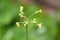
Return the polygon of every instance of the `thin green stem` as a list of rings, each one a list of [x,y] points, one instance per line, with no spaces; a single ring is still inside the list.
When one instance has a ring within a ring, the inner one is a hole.
[[[30,15],[27,19],[28,19],[37,13],[34,13]]]
[[[26,40],[28,40],[28,24],[26,27]]]

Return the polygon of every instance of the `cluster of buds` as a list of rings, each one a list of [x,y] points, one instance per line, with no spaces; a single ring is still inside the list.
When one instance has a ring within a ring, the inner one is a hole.
[[[19,15],[21,18],[25,18],[26,19],[22,22],[16,22],[17,27],[20,27],[20,23],[24,23],[23,24],[25,28],[29,23],[35,24],[34,23],[40,28],[42,27],[42,23],[37,23],[37,19],[35,18],[31,21],[29,21],[29,18],[37,13],[40,13],[38,12],[42,13],[42,12],[41,8],[39,11],[37,11],[31,15],[27,18],[28,17],[24,16],[23,8],[25,7],[21,6],[20,8],[20,12]]]

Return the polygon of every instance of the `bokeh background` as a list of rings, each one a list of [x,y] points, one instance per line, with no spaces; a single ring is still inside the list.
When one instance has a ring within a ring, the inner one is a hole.
[[[42,0],[44,1],[40,0],[41,1],[37,0],[0,0],[0,40],[27,40],[26,37],[26,27],[22,26],[24,25],[22,23],[20,27],[18,27],[16,26],[16,22],[21,22],[21,19],[19,15],[18,15],[20,10],[20,6],[23,6],[24,7],[24,11],[23,9],[25,15],[27,16],[25,17],[29,17],[31,14],[35,13],[35,11],[42,9],[43,12],[32,16],[31,17],[30,19],[36,18],[39,23],[41,22],[42,24],[42,28],[40,29],[37,25],[29,23],[28,25],[28,29],[27,32],[28,30],[27,36],[28,34],[28,40],[60,40],[60,8],[59,10],[60,4],[59,5],[60,2],[58,3],[58,0],[54,1],[56,0],[51,1],[53,0],[50,1],[50,3],[46,2],[47,0],[46,1]],[[57,2],[58,4],[57,6]]]

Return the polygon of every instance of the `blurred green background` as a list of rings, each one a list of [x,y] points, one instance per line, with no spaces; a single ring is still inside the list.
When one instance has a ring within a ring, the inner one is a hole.
[[[21,20],[20,16],[17,14],[19,14],[20,6],[22,5],[24,8],[24,10],[23,10],[26,16],[27,17],[28,17],[36,11],[40,9],[44,10],[42,9],[44,9],[43,6],[38,5],[34,2],[33,2],[29,4],[22,2],[22,0],[0,0],[0,40],[26,40],[26,29],[22,24],[21,27],[17,27],[16,24],[16,22],[20,22]],[[27,33],[28,37],[28,40],[60,40],[60,13],[59,8],[56,13],[56,18],[51,17],[48,13],[44,11],[41,13],[31,16],[30,20],[31,19],[36,18],[38,22],[44,23],[41,25],[43,25],[41,29],[38,28],[37,25],[29,23],[28,26],[28,35]]]

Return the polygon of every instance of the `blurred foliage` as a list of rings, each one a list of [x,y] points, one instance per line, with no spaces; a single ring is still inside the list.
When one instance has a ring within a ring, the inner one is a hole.
[[[43,11],[43,7],[41,6],[39,6],[34,3],[29,5],[27,4],[22,3],[21,0],[16,0],[18,1],[14,0],[0,0],[0,40],[26,40],[26,28],[22,25],[18,28],[15,23],[18,21],[20,22],[21,19],[20,18],[18,14],[19,14],[19,9],[22,4],[24,7],[24,12],[26,16],[27,17],[28,17],[33,13],[38,10],[42,9]],[[35,18],[36,18],[39,23],[41,23],[39,22],[43,23],[43,25],[41,29],[38,28],[36,24],[33,24],[29,23],[28,26],[28,36],[29,40],[60,40],[60,34],[59,33],[60,29],[59,31],[60,27],[59,29],[60,26],[57,26],[58,23],[59,25],[60,19],[60,12],[57,12],[57,22],[55,18],[54,20],[49,14],[44,11],[42,12],[44,13],[41,13],[34,15],[29,18],[31,20]]]

